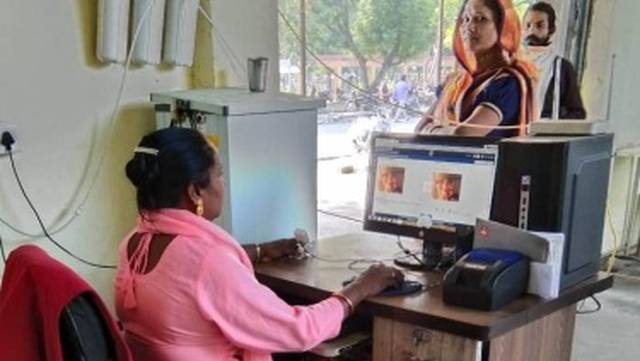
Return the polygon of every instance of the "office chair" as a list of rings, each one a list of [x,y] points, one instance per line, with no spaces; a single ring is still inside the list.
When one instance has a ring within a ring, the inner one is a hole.
[[[116,361],[113,339],[107,330],[104,318],[91,298],[90,295],[85,293],[78,296],[63,308],[59,322],[63,356],[65,361]]]
[[[125,343],[119,328],[107,308],[93,288],[71,269],[48,255],[45,251],[34,245],[23,245],[12,251],[7,260],[0,289],[0,359],[15,361],[132,361],[131,355]]]

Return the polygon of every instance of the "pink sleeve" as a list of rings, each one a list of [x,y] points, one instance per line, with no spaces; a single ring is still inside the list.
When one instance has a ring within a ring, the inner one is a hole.
[[[332,297],[310,306],[290,306],[267,287],[259,283],[251,271],[239,261],[227,255],[215,255],[209,254],[204,261],[197,285],[197,301],[201,311],[205,318],[215,323],[232,343],[241,348],[264,353],[299,351],[311,349],[324,340],[334,337],[339,333],[344,314],[344,308],[340,300]]]

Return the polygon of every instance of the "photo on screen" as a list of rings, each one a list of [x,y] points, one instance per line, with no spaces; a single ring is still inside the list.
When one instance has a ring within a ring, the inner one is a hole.
[[[460,174],[439,172],[433,172],[433,186],[431,191],[433,199],[452,202],[459,202],[460,198],[461,185],[462,181],[462,175]]]
[[[401,167],[390,166],[386,165],[381,165],[378,175],[377,187],[379,192],[390,193],[395,193],[399,194],[403,193],[404,183],[405,169]]]

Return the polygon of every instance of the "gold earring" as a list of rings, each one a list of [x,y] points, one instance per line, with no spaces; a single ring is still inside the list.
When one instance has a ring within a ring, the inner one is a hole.
[[[196,214],[201,217],[204,213],[204,207],[202,199],[197,199],[196,204]]]

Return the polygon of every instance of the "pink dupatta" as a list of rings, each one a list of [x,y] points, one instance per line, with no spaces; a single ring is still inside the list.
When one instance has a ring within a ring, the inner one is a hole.
[[[130,309],[137,307],[137,302],[135,294],[136,282],[136,277],[142,274],[147,267],[150,242],[154,234],[168,234],[185,236],[200,239],[205,242],[210,242],[217,247],[223,247],[237,255],[243,265],[247,267],[250,273],[254,271],[251,261],[244,250],[228,233],[213,223],[195,215],[188,211],[177,209],[163,209],[155,212],[145,212],[138,218],[137,227],[124,239],[130,239],[133,234],[142,234],[141,240],[128,260],[122,260],[129,266],[124,268],[124,272],[120,273],[116,285],[123,289],[118,291],[124,293],[124,307]],[[122,255],[126,258],[126,250],[127,242],[124,242]]]

